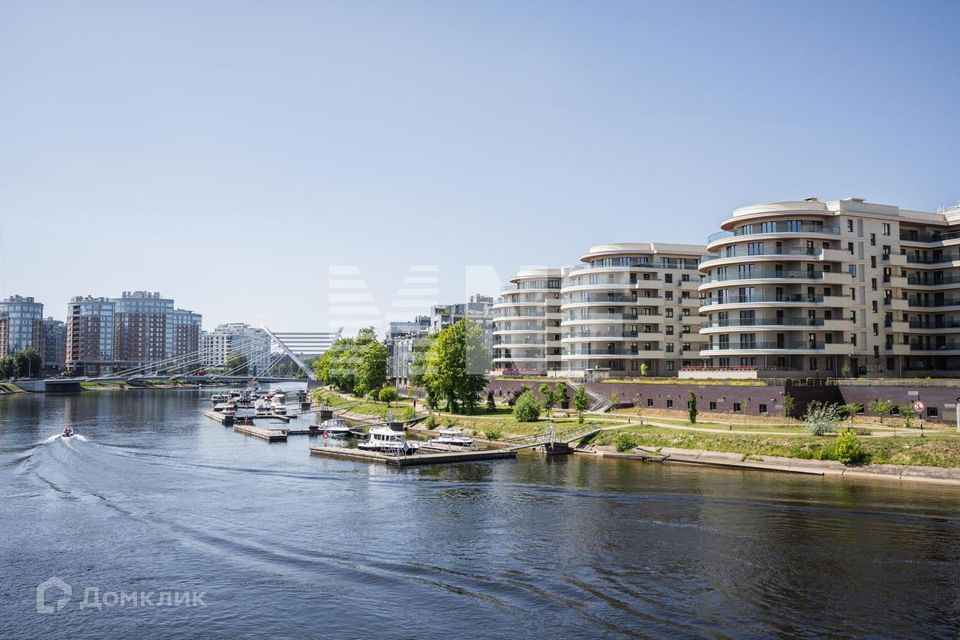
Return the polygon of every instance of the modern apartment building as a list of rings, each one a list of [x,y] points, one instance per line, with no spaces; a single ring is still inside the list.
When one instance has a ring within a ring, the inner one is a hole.
[[[49,373],[54,373],[63,370],[65,363],[66,337],[67,332],[65,323],[49,316],[43,320],[43,342],[42,359],[44,370]]]
[[[700,281],[698,267],[706,249],[700,245],[656,243],[626,243],[593,246],[581,259],[582,264],[570,270],[563,279],[561,294],[561,373],[568,377],[594,379],[607,377],[658,376],[676,376],[681,368],[700,363],[701,345],[698,288]]]
[[[845,375],[896,376],[956,373],[960,365],[960,208],[934,213],[911,211],[854,198],[825,202],[810,198],[800,201],[755,205],[737,209],[708,240],[709,258],[701,263],[701,311],[706,317],[701,331],[707,340],[700,352],[706,366],[724,371],[739,369],[770,375],[823,377]]]
[[[14,354],[27,349],[34,349],[43,355],[43,304],[35,301],[34,298],[15,295],[0,301],[0,357]]]
[[[68,304],[66,320],[67,334],[66,357],[66,369],[80,376],[97,376],[115,372],[114,339],[114,302],[106,297],[73,297]]]
[[[177,371],[196,369],[200,364],[187,357],[198,352],[201,316],[191,311],[174,308],[173,300],[163,298],[157,293],[135,291],[124,292],[120,298],[75,297],[69,302],[67,317],[67,367],[81,375],[99,375],[158,364],[159,369]]]
[[[468,302],[462,303],[433,306],[431,310],[431,322],[430,333],[437,333],[463,319],[472,320],[480,326],[483,332],[484,347],[490,352],[493,346],[493,298],[477,294],[469,297]]]
[[[200,350],[203,369],[223,370],[231,354],[243,355],[247,360],[247,372],[251,375],[259,375],[265,372],[270,365],[271,355],[271,341],[266,332],[243,323],[230,323],[220,325],[210,332],[202,332],[200,336]]]
[[[390,322],[385,338],[384,343],[389,352],[387,377],[397,385],[409,385],[414,356],[414,350],[416,343],[429,333],[431,325],[431,316],[422,315],[417,317],[412,321]]]
[[[497,372],[507,374],[555,375],[561,370],[561,315],[560,310],[563,273],[562,269],[531,269],[518,272],[510,281],[511,285],[501,290],[497,302],[493,306],[493,349],[492,368]]]

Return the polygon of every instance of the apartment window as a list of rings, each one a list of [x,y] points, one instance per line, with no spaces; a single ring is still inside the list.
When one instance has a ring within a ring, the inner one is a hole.
[[[748,255],[764,255],[764,243],[760,242],[752,242],[747,244],[748,251]]]
[[[936,407],[930,406],[926,408],[926,413],[927,417],[933,418],[938,417],[938,408]]]
[[[716,411],[717,409],[717,403],[714,401],[710,401],[708,406],[710,411]]]
[[[672,343],[667,343],[665,347],[665,351],[669,353],[673,353],[674,351],[674,344]]]
[[[829,371],[833,371],[834,367],[834,358],[832,357],[827,357],[826,360],[826,369]]]
[[[739,402],[734,402],[733,405],[733,412],[736,413],[740,413],[742,410],[741,403]]]
[[[875,359],[880,357],[879,349],[879,346],[877,345],[875,345],[873,349]]]
[[[652,398],[648,398],[647,401],[647,407],[652,407],[654,406],[654,402]]]
[[[851,300],[855,302],[856,300],[856,288],[851,286],[850,291],[850,296]]]
[[[690,275],[685,273],[683,274],[681,274],[681,281],[684,282],[689,282],[690,280]]]
[[[874,323],[872,325],[873,333],[874,337],[879,335],[879,325],[878,323]]]
[[[857,267],[855,264],[852,264],[848,265],[848,272],[851,276],[855,277],[857,274]]]
[[[875,299],[873,302],[872,300],[872,309],[873,313],[878,313],[878,303]]]
[[[763,403],[759,403],[761,404],[758,404],[758,410],[761,415],[766,414],[768,413],[767,409],[767,405]]]
[[[665,291],[664,294],[664,299],[667,300],[673,300],[673,292],[669,291]]]
[[[673,318],[674,314],[673,309],[667,309],[666,308],[664,313],[666,318]]]
[[[878,283],[876,278],[872,278],[871,281],[871,287],[873,291],[877,291],[878,289]]]
[[[682,328],[682,333],[685,334],[690,334],[691,332],[691,326],[689,325],[683,325]]]
[[[876,234],[871,232],[870,237],[870,246],[876,246]]]
[[[671,274],[664,274],[664,282],[668,284],[669,284],[673,282],[673,275]]]
[[[688,308],[683,308],[682,311],[682,316],[685,317],[689,317],[691,314],[691,310]]]
[[[812,356],[809,360],[809,368],[812,372],[817,370],[817,358],[813,357]]]
[[[871,268],[877,268],[877,259],[875,255],[871,255]]]
[[[667,399],[666,404],[666,406],[668,409],[673,408],[673,400],[671,399]],[[667,364],[671,364],[673,363],[669,363]]]
[[[675,362],[669,361],[666,363],[666,367],[667,371],[674,371]],[[672,403],[672,401],[668,400],[668,403]],[[672,406],[672,404],[669,405]]]
[[[854,255],[854,243],[852,242],[848,242],[847,244],[848,252],[852,255]]]
[[[776,222],[769,221],[761,223],[761,233],[776,233]]]
[[[854,224],[853,220],[847,220],[847,230],[852,233],[854,230]]]
[[[886,236],[890,236],[891,234],[891,225],[888,223],[882,223],[882,235]]]
[[[788,220],[787,223],[787,232],[802,232],[802,222],[799,220]]]
[[[857,342],[857,334],[855,333],[851,333],[850,336],[850,343],[852,346],[856,346]]]
[[[670,336],[674,335],[674,327],[671,325],[667,325],[665,331],[666,335]]]

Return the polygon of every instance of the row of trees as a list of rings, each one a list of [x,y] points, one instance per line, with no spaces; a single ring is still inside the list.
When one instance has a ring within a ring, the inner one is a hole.
[[[388,351],[386,346],[376,340],[376,333],[372,326],[360,330],[356,338],[342,338],[336,341],[329,350],[312,363],[318,379],[324,384],[331,385],[342,392],[354,394],[361,397],[384,386],[386,382]]]
[[[520,392],[513,405],[513,412],[515,419],[519,422],[532,422],[538,419],[542,407],[548,414],[554,406],[567,407],[569,403],[568,391],[565,383],[559,382],[552,387],[547,383],[542,383],[538,389],[540,397],[539,401],[535,398],[530,388],[525,385],[521,387]],[[573,396],[573,405],[577,413],[579,422],[583,424],[583,414],[589,407],[589,397],[584,386],[580,384]]]
[[[40,375],[42,366],[40,354],[36,350],[31,348],[0,358],[0,378],[21,377],[35,377]]]

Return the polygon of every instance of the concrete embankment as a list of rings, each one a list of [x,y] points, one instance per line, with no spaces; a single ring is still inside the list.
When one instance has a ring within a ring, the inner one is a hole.
[[[628,452],[618,453],[611,447],[584,447],[574,452],[610,458],[643,459],[659,461],[668,464],[682,464],[734,469],[766,471],[837,478],[897,481],[960,486],[960,468],[951,468],[881,464],[873,465],[847,465],[834,461],[809,460],[772,456],[752,455],[748,457],[743,454],[690,449],[664,448],[655,451],[641,448]]]

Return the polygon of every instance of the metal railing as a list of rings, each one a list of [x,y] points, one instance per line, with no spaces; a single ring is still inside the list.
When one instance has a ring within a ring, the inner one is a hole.
[[[792,233],[812,233],[836,235],[840,235],[840,227],[836,226],[815,224],[796,224],[773,222],[763,226],[758,223],[741,227],[734,230],[717,232],[708,236],[708,243],[721,239],[738,236],[761,235]]]

